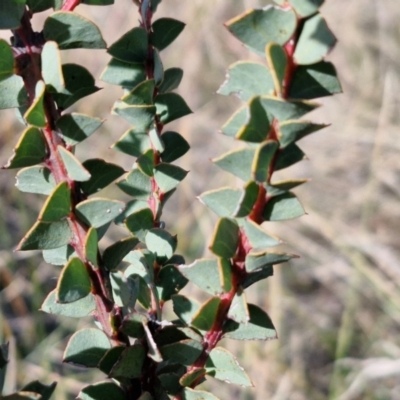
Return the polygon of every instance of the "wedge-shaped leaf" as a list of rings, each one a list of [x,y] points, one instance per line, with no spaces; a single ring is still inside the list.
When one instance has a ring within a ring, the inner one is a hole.
[[[200,201],[213,211],[220,217],[231,217],[235,216],[240,204],[243,197],[243,191],[239,189],[234,189],[226,187],[210,191],[204,193],[199,197]]]
[[[80,186],[84,193],[90,195],[96,193],[109,185],[124,174],[124,169],[116,164],[108,163],[102,159],[90,159],[83,163],[84,168],[88,171],[91,176],[89,180],[85,182],[82,182]]]
[[[53,0],[27,0],[26,3],[29,7],[30,10],[35,13],[44,11],[52,7],[56,4]]]
[[[123,378],[132,379],[139,378],[142,373],[142,368],[146,355],[144,347],[140,344],[136,344],[129,347],[124,350],[119,359],[110,372],[110,376],[116,378]]]
[[[46,262],[53,265],[65,265],[68,261],[73,255],[76,255],[75,251],[72,246],[68,244],[55,249],[43,250],[43,257]]]
[[[161,51],[171,44],[179,35],[183,31],[185,24],[177,20],[170,18],[160,18],[153,23],[152,28],[152,33],[150,36],[150,41],[152,45]]]
[[[188,325],[190,325],[191,321],[193,317],[200,308],[200,303],[194,299],[186,297],[182,295],[173,295],[172,298],[173,305],[173,309],[175,313],[182,321]]]
[[[283,149],[278,153],[276,161],[274,167],[275,171],[277,171],[291,166],[305,159],[307,157],[304,153],[296,144],[292,143]]]
[[[91,178],[90,174],[73,154],[60,145],[58,147],[58,151],[63,161],[67,171],[68,177],[72,180],[80,182],[88,181]]]
[[[269,317],[262,309],[255,305],[249,304],[250,321],[246,324],[239,324],[229,319],[224,326],[224,338],[228,338],[238,340],[263,340],[276,339],[277,335],[276,331]]]
[[[67,221],[62,219],[62,221],[47,223],[49,222],[36,222],[26,235],[20,242],[17,247],[17,250],[23,251],[30,250],[38,250],[55,249],[68,244],[72,237],[72,232]]]
[[[236,150],[230,151],[224,154],[219,157],[212,160],[217,166],[224,170],[233,174],[243,180],[247,182],[252,178],[252,166],[255,154],[255,149],[246,147]]]
[[[189,107],[181,96],[175,93],[164,93],[158,95],[155,100],[156,108],[158,116],[159,114],[160,121],[164,124],[166,124],[180,118],[192,113],[191,109]]]
[[[249,111],[247,105],[245,105],[234,113],[224,125],[222,126],[221,131],[224,134],[231,137],[236,137],[244,125],[248,122],[249,118]]]
[[[126,348],[126,346],[118,346],[111,348],[103,357],[98,366],[99,369],[107,375],[109,375],[111,371],[112,367],[113,367],[120,357],[122,353]]]
[[[160,263],[164,263],[171,258],[174,253],[176,249],[177,244],[177,240],[176,236],[173,236],[165,230],[158,228],[154,228],[149,231],[146,235],[145,241],[147,249],[156,255],[157,259]]]
[[[166,131],[168,132],[163,133],[161,139],[164,145],[164,149],[162,153],[161,152],[161,157],[163,162],[170,163],[178,159],[187,153],[190,148],[188,143],[179,133],[171,131]]]
[[[24,117],[27,123],[40,128],[44,128],[46,125],[46,118],[45,114],[44,105],[45,85],[43,81],[39,81],[36,85],[35,92],[35,98],[31,105],[28,109],[24,115]]]
[[[160,163],[155,167],[154,176],[156,182],[158,186],[163,193],[166,193],[176,188],[176,187],[186,176],[188,172],[177,166],[167,163]]]
[[[250,61],[239,61],[229,67],[227,74],[226,80],[218,91],[219,94],[224,95],[229,95],[234,94],[244,101],[248,101],[253,97],[259,95],[269,95],[273,94],[274,86],[270,71],[266,67],[264,64]]]
[[[164,71],[164,78],[161,84],[158,89],[160,93],[164,93],[169,92],[179,87],[183,77],[183,70],[179,68],[170,68]]]
[[[53,96],[60,109],[66,109],[82,98],[98,91],[100,89],[95,86],[95,81],[93,77],[87,69],[77,64],[64,64],[62,67],[62,75],[64,76],[65,84],[65,88],[62,93],[53,93]]]
[[[42,76],[48,90],[54,92],[60,92],[64,91],[65,87],[65,83],[62,71],[60,52],[57,43],[53,41],[47,41],[44,46],[41,54],[42,68]]]
[[[5,40],[1,39],[0,40],[0,81],[4,80],[4,79],[8,78],[14,74],[14,58],[12,50],[10,46]]]
[[[137,165],[138,167],[141,171],[143,173],[149,177],[153,177],[154,173],[155,159],[154,151],[153,149],[149,149],[136,160]]]
[[[54,178],[49,169],[45,167],[41,166],[31,166],[33,167],[24,168],[20,170],[17,174],[16,179],[16,186],[20,191],[24,192],[41,194],[48,195],[52,192],[56,185]]]
[[[155,83],[154,79],[150,79],[140,83],[135,87],[128,93],[122,97],[121,101],[129,105],[137,105],[141,106],[146,105],[153,105],[153,99],[155,87]]]
[[[207,331],[211,330],[216,321],[218,315],[219,307],[221,303],[221,297],[212,297],[207,301],[203,304],[200,307],[194,315],[193,315],[191,323],[192,326],[200,330]]]
[[[90,226],[98,228],[110,222],[116,218],[119,214],[123,212],[125,206],[123,202],[119,201],[102,198],[95,198],[84,201],[80,203],[76,206],[76,212],[79,218]]]
[[[279,194],[282,194],[295,188],[309,181],[308,179],[295,179],[291,180],[274,182],[267,186],[267,191],[270,196],[275,196]]]
[[[240,324],[245,324],[249,321],[250,317],[249,316],[249,312],[245,293],[242,287],[239,287],[237,292],[234,297],[228,313],[228,317],[234,321]]]
[[[296,218],[302,216],[305,212],[301,204],[295,195],[291,193],[287,193],[285,194],[279,195],[271,198],[268,202],[264,209],[263,213],[263,217],[267,220],[272,221],[278,221],[291,219]]]
[[[136,130],[145,131],[149,129],[151,124],[154,122],[154,118],[156,113],[156,107],[147,105],[137,106],[138,105],[131,106],[119,101],[114,104],[113,112],[119,115],[134,125]]]
[[[121,263],[124,258],[140,241],[135,237],[129,237],[120,240],[116,242],[112,245],[107,248],[103,253],[103,261],[105,266],[109,271],[113,270]]]
[[[83,366],[88,368],[97,366],[104,354],[111,348],[111,344],[106,334],[102,330],[91,328],[83,329],[73,334],[68,343],[63,357],[63,361],[71,364]]]
[[[152,188],[151,183],[151,179],[146,175],[137,167],[130,172],[124,180],[120,180],[117,184],[120,189],[129,195],[134,197],[139,200],[147,200],[151,193]]]
[[[136,311],[131,312],[133,313],[127,315],[122,322],[121,331],[127,335],[133,338],[142,339],[145,335],[144,326],[148,321],[148,317],[144,314],[140,313]]]
[[[50,400],[51,397],[56,387],[57,383],[55,382],[54,382],[50,385],[45,385],[36,380],[36,381],[31,382],[23,387],[22,390],[23,391],[36,393],[41,395],[40,400]]]
[[[248,216],[251,212],[258,198],[260,192],[260,188],[258,184],[253,181],[249,181],[245,186],[243,191],[243,195],[240,202],[238,209],[236,211],[234,216],[240,218]]]
[[[206,370],[203,368],[199,368],[201,369],[196,369],[188,372],[180,378],[179,382],[181,386],[185,387],[189,387],[196,382],[196,383],[202,380],[204,380],[204,375],[206,374]]]
[[[280,141],[281,147],[285,147],[295,142],[308,135],[329,126],[324,124],[314,124],[308,121],[298,120],[290,120],[279,124]]]
[[[144,28],[136,27],[125,34],[119,39],[109,47],[108,52],[111,56],[121,61],[131,63],[139,63],[143,62],[147,59],[148,49],[148,34]]]
[[[2,109],[15,108],[24,106],[28,104],[28,97],[27,92],[25,88],[23,80],[20,76],[14,75],[0,81],[0,110]],[[0,2],[0,8],[2,3],[4,2]],[[0,15],[2,15],[1,11]],[[1,16],[0,19],[1,22]]]
[[[171,362],[189,366],[189,365],[193,364],[202,353],[203,351],[203,347],[201,343],[192,339],[186,339],[179,342],[167,345],[160,348],[160,351],[164,360],[168,360]]]
[[[68,303],[72,303],[89,295],[92,287],[90,278],[85,265],[79,258],[71,258],[63,269],[57,284],[56,301],[63,304]]]
[[[60,49],[64,50],[67,49],[84,48],[89,49],[101,49],[106,48],[106,44],[103,39],[100,31],[96,25],[87,19],[73,12],[57,11],[47,18],[44,25],[44,36],[47,41],[51,40],[57,42]]]
[[[41,307],[41,311],[51,314],[75,318],[82,318],[91,315],[96,309],[96,303],[93,295],[90,294],[83,298],[72,303],[64,304],[57,302],[56,297],[56,290],[52,290],[49,294],[44,301]]]
[[[25,7],[25,1],[17,0],[2,0],[0,3],[0,29],[17,29],[20,25],[21,19],[24,13]]]
[[[125,223],[126,227],[131,233],[135,235],[143,242],[145,241],[145,237],[147,233],[150,229],[154,228],[154,217],[152,211],[147,207],[138,210],[134,212],[126,218]]]
[[[287,67],[288,60],[287,59],[287,55],[283,47],[275,43],[269,43],[266,48],[266,56],[267,60],[271,73],[274,84],[275,91],[278,96],[281,96],[283,91],[283,85]]]
[[[79,393],[77,398],[80,400],[111,400],[109,399],[118,400],[125,400],[126,396],[124,392],[118,385],[113,382],[107,381],[103,381],[105,382],[101,382],[91,385],[87,386]]]
[[[49,222],[58,221],[68,216],[70,212],[71,208],[71,192],[67,182],[61,182],[54,190],[48,198],[45,203],[40,213],[38,218],[40,221]]]
[[[251,272],[258,269],[263,268],[268,265],[273,265],[282,263],[287,261],[297,256],[291,254],[272,252],[261,251],[259,252],[251,252],[246,256],[245,265],[247,271]]]
[[[101,126],[104,121],[98,118],[94,118],[83,114],[74,113],[70,114],[64,114],[61,118],[57,120],[57,127],[61,132],[63,138],[67,145],[73,146],[81,142],[89,137]]]
[[[34,127],[28,127],[22,134],[21,138],[19,140],[14,149],[14,154],[3,168],[19,168],[31,166],[40,163],[45,159],[47,152],[45,141],[42,132],[38,129]]]
[[[150,139],[148,134],[145,130],[141,131],[136,129],[131,129],[124,133],[124,135],[111,147],[117,150],[135,157],[139,157],[140,155],[144,153],[151,148],[151,144]]]
[[[159,49],[154,48],[154,79],[157,86],[158,86],[163,82],[164,76],[164,68],[160,54],[158,50]]]
[[[174,265],[167,265],[162,268],[158,275],[156,283],[159,297],[163,302],[170,300],[172,296],[176,294],[185,287],[188,281],[181,273],[179,269]]]
[[[253,179],[261,183],[269,180],[270,174],[270,166],[278,149],[279,145],[277,141],[270,140],[266,140],[257,147],[254,158],[252,166],[252,171]]]
[[[319,14],[316,15],[305,21],[305,23],[295,50],[294,57],[295,62],[300,65],[309,65],[321,61],[328,53],[332,49],[336,42],[336,38],[332,33],[323,17]]]
[[[293,10],[284,10],[280,8],[272,6],[268,6],[262,9],[251,10],[227,22],[226,26],[228,30],[250,49],[263,56],[267,44],[272,42],[283,45],[291,38],[295,31],[297,23],[296,16]]]
[[[88,262],[93,266],[97,267],[98,265],[98,242],[100,239],[98,234],[95,228],[91,227],[88,231],[86,235],[84,246],[85,252],[85,257]]]
[[[235,255],[237,248],[239,237],[239,228],[235,220],[228,218],[219,219],[213,232],[209,247],[212,252],[216,255],[220,257],[229,259]]]
[[[304,18],[309,16],[317,12],[319,8],[325,0],[289,0],[289,2],[295,10],[298,15]]]
[[[281,243],[278,238],[270,235],[266,232],[257,224],[251,220],[247,219],[243,219],[242,224],[243,224],[243,228],[248,239],[250,243],[253,248],[263,248],[276,246]]]
[[[204,391],[200,390],[196,390],[189,388],[185,388],[183,392],[183,395],[182,399],[185,400],[219,400],[219,398],[218,398],[211,393]]]
[[[205,366],[207,375],[211,376],[217,379],[230,383],[239,384],[237,385],[251,387],[253,385],[250,379],[233,355],[225,349],[221,347],[215,347],[211,352]]]
[[[126,88],[133,88],[146,79],[146,72],[145,67],[143,62],[137,63],[129,63],[125,62],[112,58],[102,73],[100,80],[108,83],[122,86]]]
[[[249,104],[249,119],[243,127],[241,127],[236,136],[237,139],[249,142],[260,143],[266,140],[268,133],[269,133],[272,120],[268,115],[259,97],[253,97]]]
[[[322,61],[315,64],[304,66],[298,66],[295,72],[291,83],[289,95],[291,99],[313,99],[333,95],[333,94],[342,92],[341,85],[337,77],[337,73],[333,64],[329,62]]]
[[[124,211],[113,221],[118,225],[122,226],[124,225],[127,218],[128,217],[137,211],[138,211],[144,208],[149,208],[147,203],[146,201],[138,200],[132,200],[128,202],[127,201]]]
[[[256,283],[269,277],[274,275],[273,274],[274,270],[272,265],[266,265],[266,266],[253,272],[247,274],[243,281],[242,286],[245,289]]]

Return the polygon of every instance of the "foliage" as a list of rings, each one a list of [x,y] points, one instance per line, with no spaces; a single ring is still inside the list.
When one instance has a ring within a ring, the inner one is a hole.
[[[79,329],[69,340],[64,353],[63,362],[102,371],[108,379],[83,388],[78,399],[215,399],[215,395],[196,389],[207,377],[251,387],[253,383],[232,354],[218,345],[223,338],[238,340],[267,340],[277,338],[274,325],[264,310],[246,301],[246,290],[255,283],[273,275],[273,266],[295,257],[276,250],[279,240],[266,232],[261,223],[296,218],[305,213],[292,190],[305,180],[272,181],[274,172],[293,165],[305,157],[296,143],[302,138],[325,127],[301,118],[319,105],[311,100],[339,92],[340,88],[333,65],[323,60],[336,41],[318,10],[322,2],[305,0],[277,1],[278,5],[249,11],[226,23],[229,32],[266,61],[240,61],[231,66],[219,94],[238,96],[245,103],[221,129],[224,134],[246,142],[246,147],[226,153],[213,161],[245,182],[243,188],[222,188],[204,193],[199,199],[219,216],[209,246],[216,258],[203,258],[189,264],[176,252],[177,238],[166,230],[162,218],[164,206],[188,172],[172,163],[189,151],[188,142],[178,132],[164,131],[165,125],[192,113],[184,99],[173,91],[179,86],[183,72],[177,67],[165,69],[160,54],[184,29],[184,23],[170,18],[152,19],[160,1],[136,0],[141,23],[107,47],[97,26],[73,10],[80,4],[111,6],[113,0],[44,0],[40,1],[6,0],[0,8],[0,29],[13,29],[12,44],[0,41],[0,108],[18,108],[26,126],[5,169],[18,168],[18,189],[48,196],[35,223],[18,245],[18,250],[41,250],[46,261],[62,267],[56,288],[44,300],[42,312],[78,318],[92,314],[98,328]],[[79,100],[98,91],[93,76],[79,64],[61,64],[60,50],[79,49],[106,49],[111,58],[102,75],[102,81],[121,86],[124,95],[114,103],[113,112],[133,125],[112,147],[136,159],[130,171],[101,159],[91,159],[81,162],[75,155],[75,147],[98,129],[102,121],[95,117],[68,112],[68,108]],[[33,382],[17,393],[3,399],[49,399],[56,387]],[[125,227],[127,236],[102,250],[99,241],[112,223]],[[117,187],[133,199],[127,202],[92,196],[117,180]],[[203,303],[179,293],[189,281],[211,296]],[[33,32],[30,21],[34,14],[51,8],[55,11],[46,19],[42,33]],[[8,345],[2,345],[0,356],[0,383],[4,381]],[[172,301],[177,320],[164,321],[164,304]]]

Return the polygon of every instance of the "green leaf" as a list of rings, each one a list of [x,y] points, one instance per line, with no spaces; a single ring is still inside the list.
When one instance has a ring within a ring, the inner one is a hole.
[[[176,186],[187,176],[188,172],[177,166],[167,163],[162,162],[158,164],[155,168],[154,173],[154,177],[157,184],[160,190],[164,193],[166,193],[176,188]]]
[[[100,239],[98,234],[95,228],[91,227],[88,231],[86,235],[85,242],[85,257],[88,262],[92,265],[97,267],[98,265],[98,242]]]
[[[116,102],[113,108],[113,112],[122,117],[132,124],[133,124],[136,130],[141,131],[145,131],[149,130],[154,120],[156,112],[156,107],[150,105],[134,106],[126,105],[126,103],[118,101],[120,102]]]
[[[249,106],[245,105],[235,112],[226,123],[222,126],[221,131],[224,134],[231,137],[236,137],[238,133],[244,125],[248,122],[249,118],[249,112],[248,107]]]
[[[58,221],[68,216],[70,212],[71,208],[71,192],[67,182],[61,182],[54,190],[48,198],[45,203],[39,215],[38,220],[48,222]]]
[[[124,133],[124,135],[111,147],[117,150],[132,156],[138,157],[144,153],[151,148],[151,144],[149,136],[146,131],[140,131],[135,129],[131,129]]]
[[[38,221],[34,225],[24,237],[17,246],[17,250],[23,251],[30,250],[36,250],[55,249],[68,244],[72,237],[72,233],[67,220],[62,220],[60,221],[51,223]]]
[[[159,297],[163,302],[170,300],[172,296],[176,294],[185,287],[188,281],[181,273],[179,269],[174,265],[167,265],[162,268],[158,275],[156,283]]]
[[[131,233],[135,235],[143,242],[145,241],[145,237],[148,230],[154,228],[154,217],[152,211],[147,207],[138,210],[134,212],[126,218],[125,223],[126,227]]]
[[[145,29],[138,27],[131,30],[125,34],[108,48],[107,52],[113,57],[121,61],[129,63],[141,63],[146,61],[148,53],[148,35]]]
[[[72,303],[89,295],[91,292],[92,287],[90,278],[85,265],[79,258],[71,258],[63,269],[60,276],[57,286],[56,301],[63,304],[68,303]]]
[[[76,213],[79,218],[90,226],[98,228],[110,222],[116,218],[119,214],[123,212],[125,206],[124,202],[102,198],[94,198],[79,203],[76,207]]]
[[[159,52],[155,47],[154,49],[154,77],[156,85],[158,86],[163,82],[164,78],[164,68],[161,57]]]
[[[122,307],[127,307],[133,309],[138,298],[140,289],[138,280],[131,277],[127,277],[120,271],[115,271],[110,274],[110,278],[114,301],[117,306]]]
[[[269,180],[270,174],[270,166],[279,147],[279,142],[271,140],[267,140],[260,144],[256,149],[254,158],[252,166],[252,173],[254,180],[261,183]]]
[[[222,188],[206,192],[205,192],[199,197],[200,201],[213,211],[220,217],[234,217],[237,211],[243,198],[243,191],[239,189],[234,189],[226,187]]]
[[[308,179],[295,179],[291,180],[281,181],[271,183],[267,186],[267,190],[268,194],[272,197],[278,195],[278,194],[282,194],[295,188],[309,181]]]
[[[279,131],[280,137],[279,139],[281,147],[286,147],[291,144],[310,134],[323,129],[329,125],[323,124],[314,124],[308,121],[298,120],[289,120],[279,124]]]
[[[73,334],[68,343],[63,356],[63,362],[83,366],[88,368],[97,366],[104,354],[111,348],[111,344],[106,334],[102,330],[91,328],[83,329]]]
[[[0,5],[0,29],[4,29],[9,30],[18,28],[20,25],[21,19],[24,13],[25,9],[25,0],[1,0]]]
[[[147,316],[143,314],[136,311],[134,311],[125,317],[122,323],[121,331],[127,335],[133,338],[142,339],[145,335],[144,326],[148,321]]]
[[[161,154],[162,161],[166,163],[170,163],[178,159],[187,153],[190,147],[188,143],[178,132],[168,131],[162,134],[161,139],[164,144],[164,150]]]
[[[241,287],[239,287],[237,292],[234,297],[227,316],[234,321],[240,324],[247,324],[249,320],[249,312],[245,293]]]
[[[304,26],[299,38],[294,55],[295,62],[299,65],[309,65],[321,61],[328,53],[332,49],[336,42],[336,38],[332,33],[323,17],[319,14],[317,14],[304,22]]]
[[[200,307],[197,311],[193,316],[191,321],[191,325],[200,330],[207,331],[211,330],[215,323],[218,316],[219,307],[221,303],[221,297],[212,297],[203,304]]]
[[[217,166],[226,171],[231,173],[244,181],[249,181],[252,177],[251,173],[253,161],[255,154],[255,149],[246,147],[239,149],[230,151],[224,154],[219,157],[212,160]]]
[[[315,64],[304,66],[298,66],[296,69],[290,86],[289,97],[293,99],[310,99],[319,98],[332,95],[336,93],[341,93],[342,91],[341,85],[337,77],[336,70],[332,63],[323,61]]]
[[[120,189],[129,195],[139,200],[147,200],[152,192],[152,185],[150,177],[144,174],[140,169],[136,167],[129,173],[125,179],[118,181],[117,185]]]
[[[142,373],[142,369],[146,354],[144,347],[140,344],[134,344],[124,350],[119,359],[110,372],[110,376],[116,378],[123,378],[132,379],[139,378]]]
[[[146,79],[146,72],[145,67],[143,62],[139,63],[129,63],[125,62],[112,58],[102,73],[100,79],[105,82],[116,85],[122,86],[126,88],[133,88]]]
[[[150,79],[140,83],[135,87],[128,93],[122,97],[121,101],[129,105],[148,106],[153,105],[153,99],[155,87],[155,83],[154,79]]]
[[[48,295],[44,301],[42,305],[40,310],[49,314],[59,315],[62,316],[76,318],[82,318],[91,315],[96,309],[96,303],[93,295],[90,294],[83,298],[72,303],[64,304],[57,302],[56,297],[56,290],[52,290]]]
[[[65,265],[71,257],[71,256],[76,255],[75,251],[74,251],[73,247],[68,244],[55,249],[43,250],[43,257],[46,262],[53,265]]]
[[[41,54],[42,70],[42,76],[48,90],[54,92],[63,92],[65,88],[65,84],[64,77],[62,71],[61,58],[59,49],[57,43],[52,41],[47,41],[44,46]]]
[[[177,240],[176,236],[173,236],[165,230],[158,228],[152,228],[146,235],[145,240],[146,246],[148,250],[155,254],[159,263],[164,263],[171,258],[174,253],[176,249],[177,244]]]
[[[35,92],[35,98],[31,105],[24,115],[24,117],[27,123],[40,128],[44,128],[46,125],[46,118],[44,106],[45,85],[43,81],[38,81],[36,85]]]
[[[185,388],[183,392],[183,395],[182,400],[219,400],[219,398],[208,392],[203,391],[199,390],[195,390],[190,388]]]
[[[299,16],[304,18],[309,16],[313,14],[318,11],[319,7],[321,6],[324,1],[325,0],[289,0],[289,2],[295,10],[296,12]]]
[[[273,94],[274,86],[271,74],[264,64],[256,62],[240,61],[229,67],[226,80],[225,81],[218,91],[219,94],[224,95],[229,95],[234,94],[244,101],[248,101],[253,97],[259,95],[269,95]]]
[[[54,0],[27,0],[27,2],[26,2],[29,7],[30,10],[34,13],[36,13],[44,11],[54,6]]]
[[[65,114],[58,119],[56,123],[57,127],[61,132],[63,138],[67,145],[73,146],[81,142],[89,137],[102,125],[104,121],[98,118],[94,118],[83,114],[73,113],[69,114]]]
[[[1,81],[10,77],[14,74],[14,58],[12,50],[10,46],[5,40],[1,39],[0,40],[0,81]]]
[[[258,252],[253,252],[249,253],[246,257],[245,263],[246,271],[251,272],[258,269],[263,268],[269,265],[274,265],[282,263],[287,261],[297,256],[284,253],[279,253],[275,252],[273,253],[265,251]]]
[[[264,220],[273,221],[279,221],[291,219],[299,217],[305,214],[305,212],[301,204],[295,195],[291,193],[288,193],[280,195],[271,198],[268,202],[264,209],[263,214]]]
[[[213,232],[209,247],[212,252],[216,255],[220,257],[230,259],[236,254],[239,238],[239,228],[235,220],[226,218],[219,219]]]
[[[124,174],[125,170],[121,167],[115,164],[108,163],[102,159],[90,159],[83,163],[84,168],[88,171],[91,176],[89,180],[80,184],[81,189],[85,194],[90,195],[96,193],[109,185]]]
[[[20,168],[35,165],[42,162],[45,158],[47,154],[47,150],[44,138],[42,132],[38,129],[34,127],[28,127],[22,134],[22,135],[15,147],[13,156],[9,159],[8,163],[2,168],[12,169],[10,168]]]
[[[57,11],[46,19],[43,32],[46,41],[52,40],[58,43],[60,50],[81,48],[92,49],[102,49],[106,48],[106,44],[103,39],[100,31],[96,25],[87,19],[73,12],[61,11]]]
[[[164,71],[164,78],[161,84],[158,89],[159,93],[164,93],[169,92],[179,87],[183,77],[183,70],[179,68],[170,68]]]
[[[272,42],[283,45],[291,38],[295,31],[297,24],[296,16],[293,10],[284,10],[278,7],[268,6],[262,9],[251,10],[227,22],[226,26],[231,33],[247,46],[250,50],[254,51],[258,54],[263,56],[265,51],[267,44]]]
[[[273,247],[278,245],[281,243],[279,239],[266,233],[260,226],[251,220],[247,219],[243,219],[243,228],[248,239],[250,243],[253,248],[258,248]]]
[[[127,237],[116,242],[112,245],[107,248],[103,253],[103,261],[106,268],[110,271],[114,270],[121,263],[124,258],[140,241],[135,237]]]
[[[90,173],[85,169],[77,158],[69,151],[60,145],[58,147],[58,151],[64,163],[69,179],[80,182],[87,181],[91,178]]]
[[[100,89],[95,86],[95,80],[89,71],[85,68],[76,64],[64,64],[62,67],[62,74],[65,80],[65,88],[62,93],[53,93],[53,97],[60,109],[66,109],[82,98],[98,91]]]
[[[92,385],[86,386],[79,394],[77,398],[81,400],[125,400],[126,396],[123,390],[113,382],[107,381],[103,381],[105,382],[100,382]]]
[[[160,351],[164,360],[167,360],[174,363],[177,363],[188,366],[194,363],[197,359],[202,353],[203,347],[201,343],[195,340],[191,339],[186,339],[181,341],[164,346],[160,348]]]
[[[204,380],[204,376],[206,372],[207,371],[203,368],[199,368],[201,369],[195,369],[192,371],[189,370],[186,374],[181,377],[179,381],[180,385],[184,387],[188,387],[192,385],[193,383],[198,382],[202,380]]]
[[[303,152],[296,144],[292,143],[285,148],[280,150],[277,157],[274,167],[275,171],[277,171],[291,166],[307,158]]]
[[[267,60],[271,73],[274,84],[276,94],[281,97],[283,90],[283,86],[284,80],[286,73],[287,65],[288,61],[286,52],[282,47],[275,43],[269,43],[266,48],[266,56]]]
[[[28,105],[28,95],[24,85],[23,79],[19,76],[13,75],[5,79],[0,80],[0,109],[16,108]],[[0,24],[2,14],[0,11]],[[0,8],[2,3],[4,1],[0,2]]]
[[[255,182],[251,181],[246,184],[243,193],[243,195],[240,202],[239,207],[236,211],[234,216],[239,218],[248,216],[251,212],[258,198],[260,190],[259,185]]]
[[[190,325],[191,321],[193,317],[200,308],[200,304],[195,300],[191,298],[186,297],[182,295],[173,295],[172,298],[173,305],[173,309],[175,313],[182,321],[188,325]]]
[[[99,369],[107,375],[109,375],[110,372],[112,368],[118,360],[122,353],[126,348],[127,347],[120,345],[122,346],[117,346],[112,348],[108,351],[106,353],[101,360],[98,366]]]
[[[154,175],[154,171],[155,159],[154,151],[153,149],[149,149],[136,160],[136,161],[138,167],[146,176],[151,177]]]
[[[150,36],[150,41],[152,45],[161,51],[170,45],[179,35],[183,31],[185,24],[177,20],[170,18],[160,18],[152,24],[152,32]]]
[[[224,338],[239,340],[268,340],[277,338],[277,333],[269,317],[262,309],[255,305],[249,304],[250,321],[246,324],[239,324],[229,319],[224,326]]]
[[[45,167],[41,166],[31,166],[33,167],[24,168],[20,170],[17,174],[16,179],[16,186],[20,191],[24,192],[41,194],[48,195],[52,192],[56,185],[54,178],[49,169]]]
[[[175,93],[164,93],[158,95],[155,100],[156,107],[156,111],[159,116],[160,120],[163,124],[166,124],[180,118],[192,113],[191,109],[188,106],[183,98],[179,95]]]
[[[41,395],[40,400],[49,400],[53,393],[56,387],[57,383],[55,382],[54,382],[50,385],[45,385],[36,380],[36,381],[31,382],[23,387],[22,391],[31,392],[36,393]]]
[[[264,267],[253,272],[247,274],[241,286],[245,289],[257,282],[265,279],[271,276],[273,276],[273,267],[272,265],[268,265]]]
[[[250,379],[233,355],[225,349],[221,347],[216,347],[210,353],[205,366],[207,375],[211,376],[217,379],[224,381],[228,383],[232,383],[237,384],[244,387],[249,387],[253,386],[253,385]]]

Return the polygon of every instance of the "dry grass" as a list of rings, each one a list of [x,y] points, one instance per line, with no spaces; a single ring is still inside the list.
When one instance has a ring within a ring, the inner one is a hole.
[[[267,343],[226,343],[238,356],[254,381],[255,388],[247,391],[212,382],[212,386],[222,399],[291,400],[400,400],[400,242],[400,175],[399,138],[400,3],[392,0],[327,0],[322,11],[340,42],[330,57],[338,68],[345,93],[323,101],[324,106],[313,114],[314,120],[332,123],[330,128],[302,140],[300,144],[310,159],[281,174],[290,177],[312,177],[312,181],[297,191],[308,213],[301,219],[287,223],[269,224],[268,228],[286,241],[288,249],[302,257],[276,269],[275,277],[256,287],[249,298],[267,308],[278,328],[280,340]],[[240,102],[215,95],[215,91],[223,81],[226,67],[238,59],[251,56],[220,25],[246,8],[262,5],[266,1],[246,0],[241,1],[163,0],[159,14],[180,18],[188,24],[185,34],[164,54],[165,66],[181,66],[186,72],[180,91],[196,113],[173,126],[189,140],[193,150],[181,163],[191,173],[171,202],[165,217],[170,228],[180,235],[180,248],[190,260],[204,253],[214,218],[195,198],[202,191],[235,181],[213,167],[209,160],[232,146],[232,141],[216,133]],[[37,312],[44,295],[54,284],[58,271],[38,259],[10,253],[12,248],[34,220],[41,201],[34,196],[21,196],[13,186],[14,172],[3,171],[0,185],[2,198],[0,228],[0,301],[3,313],[1,335],[11,342],[18,364],[11,364],[8,389],[31,378],[60,381],[56,399],[72,399],[83,382],[92,380],[91,375],[59,364],[66,335],[87,321],[56,321]],[[108,119],[101,132],[89,139],[78,153],[80,157],[99,156],[120,161],[122,156],[106,148],[121,135],[126,124],[108,113],[119,91],[107,86],[103,92],[79,103],[79,110]],[[137,22],[130,0],[118,0],[112,19],[109,8],[81,7],[77,11],[88,15],[102,26],[107,26],[106,39],[110,43]],[[0,160],[4,162],[10,153],[21,127],[14,123],[12,112],[1,112]],[[108,58],[103,52],[70,51],[64,57],[83,62],[97,77]],[[122,159],[127,166],[133,161],[127,157]]]

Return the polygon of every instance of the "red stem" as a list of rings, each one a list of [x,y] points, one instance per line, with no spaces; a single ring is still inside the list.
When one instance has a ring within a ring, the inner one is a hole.
[[[81,0],[66,0],[61,9],[63,11],[73,11],[81,2]]]

